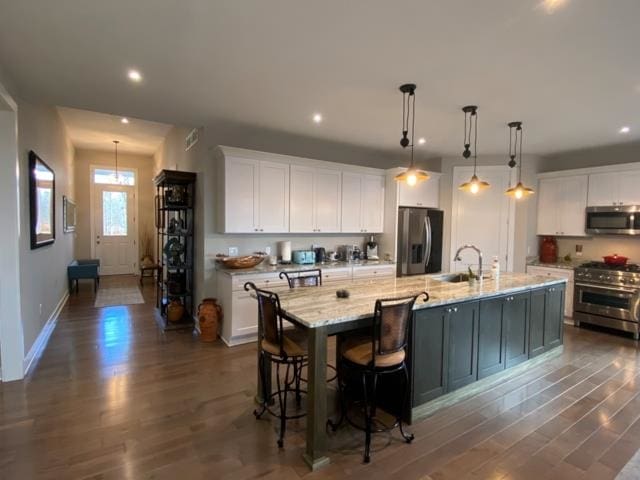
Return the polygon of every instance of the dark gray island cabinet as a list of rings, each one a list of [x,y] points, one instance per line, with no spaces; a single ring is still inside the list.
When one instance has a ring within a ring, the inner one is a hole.
[[[418,408],[425,404],[456,390],[493,375],[496,380],[500,380],[499,374],[562,345],[563,319],[565,283],[559,283],[522,292],[416,310],[412,324],[409,360],[412,387],[410,419],[416,419],[430,410]]]

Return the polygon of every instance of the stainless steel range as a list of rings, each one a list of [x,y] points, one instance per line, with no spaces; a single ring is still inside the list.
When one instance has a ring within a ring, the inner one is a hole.
[[[582,265],[575,270],[574,315],[575,326],[583,323],[593,324],[633,333],[634,339],[638,340],[640,335],[640,266],[633,264],[621,266],[613,266],[600,262],[590,262]]]

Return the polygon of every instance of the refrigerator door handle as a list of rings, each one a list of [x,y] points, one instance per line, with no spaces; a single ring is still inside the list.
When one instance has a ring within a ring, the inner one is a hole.
[[[402,260],[402,274],[406,276],[409,272],[409,252],[410,248],[409,227],[409,221],[410,213],[408,209],[403,210],[403,237],[406,243],[403,245]]]
[[[427,216],[425,216],[424,227],[425,225],[425,237],[424,241],[425,249],[424,248],[425,254],[424,264],[425,268],[425,272],[426,274],[426,269],[431,257],[432,237],[432,232],[430,218]]]

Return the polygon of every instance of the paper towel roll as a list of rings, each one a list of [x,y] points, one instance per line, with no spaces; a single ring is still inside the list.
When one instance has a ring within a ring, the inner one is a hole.
[[[281,258],[281,261],[286,263],[291,262],[291,242],[289,241],[279,241],[278,244],[279,254]]]

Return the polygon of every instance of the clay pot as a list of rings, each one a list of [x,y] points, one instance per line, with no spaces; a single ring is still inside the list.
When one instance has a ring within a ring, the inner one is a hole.
[[[184,307],[179,299],[173,299],[167,307],[167,319],[171,322],[178,322],[182,320],[185,311]]]
[[[557,243],[555,237],[547,236],[542,239],[540,247],[540,262],[545,263],[554,263],[557,261],[558,251]]]
[[[213,342],[217,340],[218,336],[218,329],[223,317],[222,307],[217,303],[217,299],[213,298],[204,298],[198,308],[198,315],[200,330],[200,337],[203,342]]]

